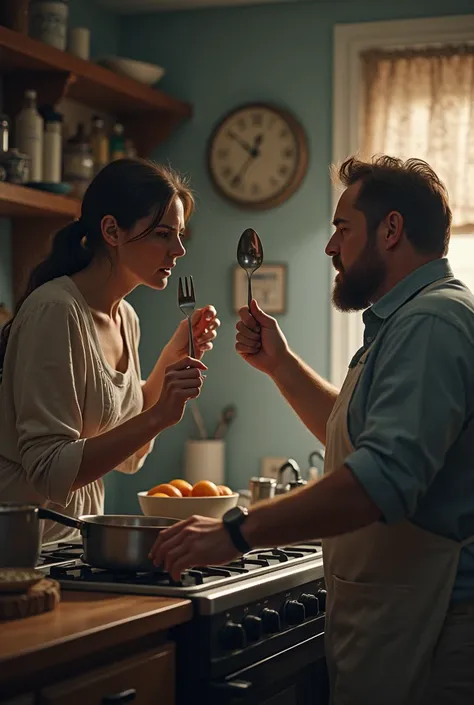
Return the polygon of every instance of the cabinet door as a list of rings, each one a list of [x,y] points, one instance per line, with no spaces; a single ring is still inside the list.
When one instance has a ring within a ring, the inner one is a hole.
[[[122,705],[129,702],[135,705],[174,705],[175,670],[174,665],[174,646],[168,644],[159,650],[142,654],[134,658],[123,660],[94,671],[86,671],[83,675],[62,682],[42,690],[40,700],[40,705]]]

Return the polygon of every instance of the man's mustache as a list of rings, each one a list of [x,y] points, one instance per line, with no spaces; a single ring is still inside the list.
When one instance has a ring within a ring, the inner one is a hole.
[[[342,262],[341,261],[339,256],[334,256],[332,259],[332,263],[334,267],[338,272],[342,272],[343,270]]]

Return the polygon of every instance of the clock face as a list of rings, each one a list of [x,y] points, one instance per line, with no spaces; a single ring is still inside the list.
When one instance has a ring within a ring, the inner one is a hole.
[[[307,165],[307,147],[303,130],[293,117],[284,111],[270,106],[257,104],[244,106],[228,114],[214,131],[209,144],[208,158],[210,175],[218,191],[225,197],[238,205],[251,209],[264,209],[279,205],[294,193],[303,179]]]

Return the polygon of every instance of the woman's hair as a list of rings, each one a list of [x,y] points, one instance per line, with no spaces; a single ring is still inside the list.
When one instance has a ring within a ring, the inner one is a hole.
[[[105,215],[112,215],[121,229],[130,230],[139,219],[152,215],[152,221],[147,229],[134,239],[144,237],[155,229],[164,216],[172,199],[177,195],[183,204],[186,223],[194,210],[194,199],[186,181],[170,168],[143,159],[121,159],[112,162],[101,170],[90,184],[83,198],[80,218],[62,228],[54,237],[50,253],[31,273],[25,292],[16,305],[13,316],[2,328],[0,336],[0,374],[3,368],[8,339],[13,321],[24,301],[34,290],[49,281],[65,275],[73,275],[86,268],[97,254],[106,253],[106,248],[101,229],[101,222]]]

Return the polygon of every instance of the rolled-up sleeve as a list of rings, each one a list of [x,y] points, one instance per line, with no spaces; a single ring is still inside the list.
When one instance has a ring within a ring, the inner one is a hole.
[[[462,430],[470,404],[474,351],[470,342],[463,332],[445,319],[429,314],[416,313],[406,317],[389,329],[377,354],[366,409],[366,421],[363,431],[353,441],[355,449],[345,461],[380,510],[385,521],[390,523],[413,515],[419,502],[444,464],[446,454]]]
[[[67,506],[71,498],[71,489],[81,464],[85,439],[81,439],[82,425],[82,416],[86,379],[86,367],[83,338],[78,320],[70,307],[61,303],[48,303],[35,309],[28,314],[18,330],[16,369],[13,389],[19,450],[22,464],[28,480],[38,494],[59,505]]]

